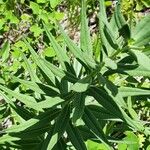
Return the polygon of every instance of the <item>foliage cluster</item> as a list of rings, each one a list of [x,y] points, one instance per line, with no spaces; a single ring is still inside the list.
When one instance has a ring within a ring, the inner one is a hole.
[[[0,52],[0,118],[1,122],[0,139],[0,149],[20,150],[74,150],[72,149],[81,150],[110,150],[114,149],[125,150],[136,150],[141,149],[146,150],[150,150],[150,129],[149,124],[150,108],[150,70],[149,66],[150,62],[150,15],[145,16],[139,21],[134,21],[127,15],[122,13],[121,1],[118,1],[111,17],[106,15],[106,7],[107,1],[101,0],[95,5],[99,7],[98,20],[98,34],[94,42],[90,34],[90,30],[88,26],[87,7],[95,1],[82,0],[80,17],[81,21],[80,43],[78,45],[68,36],[59,22],[63,17],[63,13],[58,11],[57,5],[62,1],[58,0],[37,0],[36,2],[24,0],[10,0],[4,1],[0,0],[0,31],[3,42]],[[143,4],[142,7],[148,7],[148,1],[140,0]],[[72,6],[77,4],[75,0]]]

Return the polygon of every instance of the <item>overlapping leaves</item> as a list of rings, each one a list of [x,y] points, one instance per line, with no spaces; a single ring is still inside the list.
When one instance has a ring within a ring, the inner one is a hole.
[[[145,45],[149,47],[149,39],[150,37],[146,30],[149,23],[147,18],[142,20],[135,28],[134,32],[132,33],[120,10],[120,1],[118,4],[113,15],[113,19],[109,22],[106,15],[104,1],[100,0],[99,31],[102,45],[100,49],[102,56],[99,62],[94,61],[92,42],[90,35],[86,14],[86,4],[84,0],[82,1],[81,20],[81,32],[80,47],[75,44],[68,36],[59,24],[59,28],[64,40],[67,49],[62,48],[57,42],[46,24],[43,23],[45,32],[57,55],[58,64],[56,65],[46,59],[39,56],[35,51],[28,40],[24,39],[24,43],[25,43],[30,52],[31,62],[22,52],[21,55],[25,64],[25,71],[28,75],[26,78],[22,73],[19,77],[11,76],[11,82],[15,84],[17,83],[19,87],[12,89],[0,83],[0,94],[9,106],[10,111],[19,116],[18,118],[12,118],[15,120],[13,126],[2,131],[3,134],[0,139],[0,146],[3,150],[4,147],[23,149],[59,149],[59,144],[62,145],[62,149],[67,146],[70,141],[77,150],[86,150],[87,148],[85,142],[87,139],[94,140],[103,144],[106,149],[113,149],[113,143],[119,143],[118,137],[113,137],[114,129],[123,125],[125,129],[122,132],[122,136],[124,131],[129,130],[139,131],[148,136],[149,132],[148,127],[146,131],[143,120],[131,118],[130,113],[132,112],[128,109],[127,98],[139,96],[145,96],[145,100],[147,100],[150,94],[149,89],[140,88],[140,86],[135,88],[129,81],[129,77],[134,78],[139,75],[145,77],[149,77],[149,69],[148,65],[150,61],[149,57],[145,51]],[[125,77],[126,82],[122,85],[118,85],[109,80],[109,76],[116,73]],[[74,63],[80,64],[81,68],[78,73],[74,67]],[[36,70],[32,71],[32,63],[36,64]],[[5,44],[6,53],[8,53],[8,43]],[[68,54],[68,50],[73,56],[72,61]],[[132,56],[132,61],[126,61],[127,58]],[[117,34],[113,33],[113,27],[115,26]],[[8,57],[3,56],[4,61],[6,61]],[[142,29],[143,32],[137,33]]]

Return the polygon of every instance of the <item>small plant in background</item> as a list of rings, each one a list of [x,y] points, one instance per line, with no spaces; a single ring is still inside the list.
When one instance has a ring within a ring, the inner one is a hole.
[[[145,17],[132,28],[125,20],[121,11],[121,2],[118,1],[111,19],[107,17],[104,1],[100,0],[99,3],[100,11],[98,15],[99,19],[99,29],[100,39],[97,37],[98,43],[97,47],[92,42],[86,14],[86,1],[82,0],[81,7],[81,33],[79,46],[72,41],[58,22],[54,20],[54,28],[58,29],[62,37],[61,43],[55,39],[56,33],[49,25],[47,21],[43,19],[39,24],[41,28],[34,24],[30,29],[35,38],[37,34],[44,33],[43,40],[46,44],[48,50],[47,55],[40,55],[37,48],[31,39],[30,35],[24,34],[20,41],[15,43],[13,49],[14,51],[13,56],[21,60],[15,68],[12,64],[9,53],[11,48],[9,42],[5,42],[0,53],[2,70],[2,74],[6,73],[6,76],[0,76],[0,98],[2,99],[0,112],[1,116],[1,120],[10,121],[13,125],[10,127],[2,125],[0,140],[0,149],[5,149],[44,150],[59,149],[96,150],[100,149],[105,150],[117,149],[122,150],[127,150],[149,149],[150,141],[149,115],[150,93],[150,86],[149,82],[150,72],[149,66],[150,62],[149,54],[150,48],[150,15]],[[30,7],[35,15],[40,12],[40,7],[33,3]],[[49,3],[42,0],[37,2],[47,5]],[[51,1],[51,5],[56,6],[58,1]],[[8,77],[7,71],[10,66],[11,70]],[[52,55],[57,57],[53,58],[48,53],[53,51]],[[5,64],[9,59],[11,64]]]

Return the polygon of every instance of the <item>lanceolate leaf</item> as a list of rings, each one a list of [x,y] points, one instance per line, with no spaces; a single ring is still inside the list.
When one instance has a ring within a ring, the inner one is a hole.
[[[102,43],[103,49],[107,49],[106,50],[102,50],[106,53],[107,56],[107,54],[110,55],[114,49],[114,48],[113,48],[115,44],[114,43],[113,41],[115,40],[110,37],[112,36],[110,31],[108,34],[108,26],[109,26],[107,18],[106,13],[105,7],[104,0],[99,0],[100,5],[99,20],[99,28],[101,41]],[[111,43],[110,41],[111,39]],[[114,47],[116,48],[118,47]]]
[[[107,22],[107,18],[105,6],[104,0],[99,0],[100,5],[100,9],[101,13],[100,11],[101,15],[102,17],[103,15],[103,21]]]
[[[41,83],[31,82],[33,81],[28,81],[21,79],[18,78],[14,76],[12,77],[12,81],[17,82],[18,82],[24,85],[28,88],[40,94],[45,94],[53,96],[57,96],[59,93],[58,89],[54,88],[56,87],[49,86]]]
[[[87,107],[94,115],[94,116],[100,120],[112,120],[122,122],[122,120],[118,118],[114,115],[109,113],[107,110],[107,109],[104,108],[96,105],[88,105]]]
[[[117,69],[117,64],[111,59],[107,57],[106,57],[104,61],[105,61],[105,62],[106,67],[108,67],[112,69]]]
[[[3,94],[5,93],[0,90],[0,94],[6,102],[7,103],[12,106],[15,107],[15,106],[14,102],[7,97],[7,95]]]
[[[1,50],[0,51],[0,58],[2,58],[2,62],[4,62],[8,59],[9,55],[10,47],[10,42],[8,41],[6,41],[3,46]]]
[[[1,85],[0,84],[0,89],[7,93],[8,94],[14,97],[26,105],[27,107],[32,108],[39,111],[42,111],[42,109],[35,106],[37,104],[36,100],[32,97],[28,95],[22,94],[15,91],[13,91]]]
[[[91,59],[88,55],[83,53],[79,47],[74,43],[64,31],[62,27],[59,25],[60,30],[64,38],[65,42],[69,49],[73,54],[76,58],[85,63],[89,66],[93,68],[97,67],[96,66],[96,65],[93,59]]]
[[[49,31],[46,25],[44,25],[46,33],[47,33],[48,38],[49,38],[54,49],[57,55],[58,59],[60,62],[64,70],[65,69],[66,70],[65,62],[66,63],[68,63],[69,65],[70,62],[65,50],[64,51],[56,41],[52,35]]]
[[[111,46],[113,48],[116,50],[118,49],[118,47],[117,43],[115,39],[115,35],[113,34],[111,28],[110,30],[108,26],[110,25],[108,24],[104,24],[104,33],[106,38],[108,42]]]
[[[123,99],[121,95],[118,90],[117,85],[116,87],[113,83],[102,76],[100,76],[99,79],[102,84],[103,84],[104,88],[107,92],[110,97],[112,97],[113,100],[122,107],[126,108],[127,107],[126,104]]]
[[[118,28],[121,29],[126,23],[126,22],[121,12],[121,0],[119,0],[115,9],[115,17]]]
[[[49,69],[53,72],[53,74],[61,78],[62,80],[62,78],[66,78],[68,81],[73,82],[73,83],[77,81],[77,79],[72,73],[65,71],[64,71],[57,67],[47,61],[43,59],[41,59],[43,62],[48,68]]]
[[[54,106],[58,105],[63,102],[65,101],[59,97],[53,97],[55,98],[49,97],[46,96],[45,99],[47,99],[40,102],[39,102],[34,106],[38,106],[37,107],[42,109],[45,108],[50,108]]]
[[[114,11],[115,15],[115,20],[119,30],[120,36],[121,34],[126,41],[128,40],[126,39],[129,39],[131,35],[130,36],[130,31],[129,27],[124,18],[122,13],[121,12],[121,0],[119,0],[115,9],[115,13]]]
[[[145,76],[150,77],[150,73],[149,69],[145,69],[144,67],[140,66],[135,69],[133,70],[127,70],[123,71],[130,75],[133,76]]]
[[[90,56],[88,57],[92,57],[93,53],[92,49],[92,45],[90,37],[90,29],[88,27],[88,23],[86,15],[86,1],[84,0],[82,0],[82,4],[81,15],[81,32],[80,41],[81,49],[86,53]]]
[[[75,100],[74,98],[73,105],[74,109],[73,112],[72,120],[74,124],[78,121],[77,120],[81,118],[84,112],[85,103],[85,99],[86,97],[85,93],[76,93]]]
[[[31,80],[36,82],[36,81],[40,82],[40,81],[37,76],[35,72],[32,68],[32,66],[29,60],[29,59],[26,58],[25,54],[21,52],[21,49],[20,51],[22,54],[22,56],[26,66],[31,78]]]
[[[95,117],[90,111],[89,109],[85,107],[85,111],[84,111],[85,113],[83,115],[83,120],[88,127],[94,134],[95,135],[99,138],[97,139],[101,139],[99,140],[107,146],[109,150],[111,150],[111,149],[106,138],[102,129],[102,128],[99,123]]]
[[[47,76],[52,82],[54,84],[55,83],[55,79],[53,78],[55,78],[53,74],[50,69],[46,66],[37,54],[27,41],[24,39],[24,41],[31,53],[33,59],[36,64]]]
[[[21,106],[16,105],[12,100],[11,98],[10,98],[5,94],[1,91],[0,92],[0,96],[2,96],[4,100],[5,100],[7,104],[9,104],[11,108],[15,111],[18,116],[19,114],[19,118],[21,118],[23,120],[27,120],[31,118],[32,116],[33,118],[33,114],[31,113],[26,109]]]
[[[145,17],[138,23],[137,24],[132,34],[132,38],[135,40],[133,44],[137,46],[143,46],[149,43],[150,41],[150,27],[149,29],[150,23],[150,15],[148,15]]]
[[[23,139],[20,137],[16,137],[9,135],[5,135],[0,138],[0,143],[1,147],[7,146],[8,147],[10,148],[8,149],[29,149],[27,150],[37,149],[40,145],[41,140],[39,138],[35,138],[29,139],[31,138],[27,139]]]
[[[150,90],[141,89],[139,88],[125,87],[120,87],[119,89],[119,93],[123,96],[121,97],[135,96],[146,95],[150,95]]]
[[[22,124],[18,125],[14,125],[11,127],[7,129],[5,129],[5,132],[10,133],[18,133],[23,132],[30,131],[30,132],[31,133],[31,131],[36,129],[42,128],[42,127],[47,125],[48,123],[50,126],[50,121],[56,118],[56,117],[60,111],[59,109],[53,109],[55,110],[50,110],[43,113],[27,121],[26,121]],[[31,134],[29,134],[31,135],[33,134]],[[38,130],[37,131],[38,133]]]
[[[56,122],[54,126],[54,130],[51,137],[51,135],[46,136],[48,137],[46,138],[44,144],[43,142],[42,150],[48,149],[52,149],[54,146],[59,140],[63,134],[66,128],[69,121],[70,113],[70,108],[67,104],[67,106],[63,108],[62,112],[60,114],[57,118]]]
[[[81,135],[78,130],[77,127],[74,127],[70,124],[72,123],[69,123],[66,129],[67,131],[68,136],[71,142],[76,149],[77,150],[87,150],[86,146],[83,140]]]
[[[89,89],[89,95],[93,96],[97,102],[101,104],[104,108],[106,108],[109,112],[110,113],[121,119],[122,119],[122,115],[119,109],[119,108],[112,98],[106,93],[102,90],[99,88],[93,87]]]

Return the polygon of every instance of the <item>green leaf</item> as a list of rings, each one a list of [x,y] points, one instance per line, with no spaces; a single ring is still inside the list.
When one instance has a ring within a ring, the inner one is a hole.
[[[24,62],[29,73],[32,81],[37,82],[35,81],[39,82],[40,82],[40,81],[36,74],[32,68],[31,61],[30,63],[29,59],[26,58],[25,54],[21,52],[21,49],[20,51],[22,55],[22,59],[23,57]]]
[[[149,145],[146,150],[150,150],[150,145]]]
[[[34,33],[34,37],[36,37],[40,36],[41,33],[42,35],[43,31],[38,25],[33,25],[30,27],[30,31]]]
[[[13,99],[9,98],[6,94],[3,93],[5,92],[0,91],[0,94],[7,104],[9,104],[10,107],[14,110],[16,115],[20,118],[22,119],[20,120],[26,120],[31,118],[32,116],[33,118],[33,114],[28,111],[28,110],[21,106],[16,105],[12,100]]]
[[[129,70],[123,71],[132,76],[145,76],[150,77],[150,72],[148,68],[148,70],[141,66],[138,67],[133,70]]]
[[[97,119],[102,120],[111,120],[115,121],[113,120],[118,121],[122,121],[122,120],[118,118],[114,115],[108,112],[107,109],[104,108],[100,106],[94,105],[89,105],[87,106]]]
[[[107,18],[105,5],[104,0],[99,0],[100,6],[101,13],[100,11],[101,16],[103,16],[102,19],[103,17],[103,21],[107,22]]]
[[[49,149],[49,150],[53,148],[54,146],[59,140],[63,134],[66,128],[69,121],[70,113],[70,108],[67,104],[67,106],[63,108],[61,112],[57,118],[56,122],[54,126],[54,130],[52,136],[50,135],[52,134],[48,134],[47,137],[44,142],[42,148],[42,150]]]
[[[141,1],[147,8],[150,7],[150,1],[148,0],[141,0]]]
[[[106,25],[104,22],[104,33],[106,38],[108,42],[111,46],[113,49],[117,50],[118,49],[117,40],[116,42],[115,36],[112,31],[112,30],[109,26],[109,24]]]
[[[61,78],[62,79],[63,78],[68,80],[69,81],[74,83],[75,82],[78,80],[72,73],[66,71],[60,70],[62,69],[55,66],[47,61],[43,59],[40,60],[44,62],[42,63],[45,64],[46,68],[47,66],[49,70],[50,69],[54,75],[55,75]]]
[[[146,90],[138,88],[126,87],[120,87],[119,89],[119,93],[123,96],[121,97],[135,96],[146,95],[150,95],[150,90]]]
[[[5,92],[0,91],[0,94],[6,102],[7,103],[14,107],[15,107],[15,106],[12,100],[7,97],[4,93]]]
[[[87,107],[85,107],[84,111],[85,113],[83,115],[83,120],[88,127],[100,141],[105,144],[106,147],[110,150],[111,150],[111,146],[110,148],[107,138],[105,136],[101,126],[94,115],[93,115]]]
[[[115,101],[117,105],[118,104],[122,107],[127,108],[126,104],[123,99],[121,95],[118,90],[117,86],[113,84],[113,83],[102,76],[99,76],[99,81],[100,79],[101,84],[103,84],[104,88],[107,92],[110,97],[114,100],[114,103]]]
[[[48,57],[52,57],[56,56],[56,54],[55,50],[51,47],[48,47],[44,49],[42,53],[43,55]]]
[[[89,87],[91,82],[91,78],[89,76],[87,77],[86,77],[82,79],[81,79],[75,83],[75,84],[71,86],[71,90],[75,91],[76,92],[85,92],[88,88]]]
[[[108,30],[111,31],[109,26],[106,14],[105,3],[104,5],[104,0],[99,0],[100,6],[100,11],[98,17],[99,15],[99,25],[100,37],[102,46],[102,50],[104,51],[102,51],[104,55],[108,55],[106,54],[110,55],[114,49],[111,45],[111,44],[114,46],[114,44],[111,43],[115,42],[113,41],[115,40],[111,39],[111,35],[112,36],[110,32],[106,32],[106,30],[110,29]],[[109,41],[111,40],[111,42]]]
[[[64,13],[60,12],[54,12],[54,16],[57,21],[58,19],[58,21],[63,19],[64,15]]]
[[[130,150],[137,150],[141,147],[139,147],[139,142],[138,138],[134,133],[130,131],[127,131],[125,132],[126,136],[124,139],[125,140],[131,141],[135,143],[131,144],[127,144],[127,149]]]
[[[100,104],[106,109],[108,110],[108,112],[112,114],[118,118],[118,116],[121,120],[122,119],[122,115],[118,106],[116,102],[104,91],[99,88],[93,87],[89,89],[89,93],[88,93],[89,95],[94,97],[96,101]]]
[[[57,96],[59,93],[58,89],[55,88],[41,83],[36,82],[38,83],[32,81],[28,81],[20,79],[14,76],[12,78],[13,83],[14,82],[18,82],[24,85],[28,88],[40,94],[44,94],[50,96]]]
[[[35,106],[37,104],[36,100],[32,97],[28,95],[22,94],[15,91],[13,91],[1,85],[0,84],[0,89],[4,91],[8,94],[14,97],[26,105],[27,107],[32,108],[38,111],[42,111],[42,109]]]
[[[93,68],[97,67],[96,66],[95,61],[88,56],[87,54],[83,53],[79,47],[73,42],[65,32],[61,26],[59,24],[59,28],[65,41],[65,42],[69,49],[73,54],[76,58],[85,63],[89,66]]]
[[[50,4],[52,8],[55,8],[60,2],[60,0],[50,0]]]
[[[34,105],[38,108],[42,108],[40,109],[49,108],[50,108],[54,106],[58,105],[63,102],[65,101],[59,97],[54,97],[54,98],[46,96],[45,97],[46,100],[39,102],[36,104]]]
[[[37,3],[46,3],[48,1],[46,0],[37,0]]]
[[[115,15],[115,17],[114,15],[116,23],[118,27],[120,35],[122,35],[125,40],[129,39],[131,35],[130,36],[130,31],[129,27],[124,18],[123,14],[121,12],[121,3],[119,0],[115,9],[115,13],[114,11]]]
[[[118,146],[118,150],[127,150],[127,144],[123,143],[119,143]]]
[[[117,64],[115,63],[116,62],[111,59],[107,57],[105,59],[105,63],[106,67],[108,67],[115,70],[116,68],[117,70]]]
[[[146,69],[150,71],[150,66],[149,68],[150,60],[150,59],[147,55],[140,51],[136,50],[132,50],[132,51],[136,57],[137,59],[138,64],[145,68]]]
[[[71,142],[76,149],[77,150],[87,150],[86,146],[81,136],[81,135],[76,127],[75,127],[71,125],[73,124],[69,123],[66,129],[67,131],[68,136]]]
[[[60,112],[60,110],[58,109],[52,109],[54,110],[49,110],[43,113],[42,113],[39,115],[28,120],[23,122],[22,124],[18,125],[14,125],[9,128],[5,129],[5,132],[8,133],[16,133],[20,134],[18,133],[28,132],[29,136],[31,136],[31,134],[32,136],[31,131],[35,132],[34,131],[36,128],[38,133],[38,129],[42,128],[43,127],[49,125],[50,127],[50,121],[51,121],[56,118],[56,117]]]
[[[108,150],[108,148],[103,144],[97,143],[93,141],[89,140],[87,142],[87,146],[88,150]]]
[[[52,83],[55,83],[55,77],[53,73],[51,71],[45,64],[42,60],[37,54],[34,50],[30,45],[27,40],[24,39],[24,41],[31,53],[33,59],[36,64],[45,74],[50,80]]]
[[[78,120],[79,119],[81,118],[84,112],[85,102],[85,97],[86,97],[85,93],[76,93],[75,98],[73,102],[73,107],[74,107],[72,119],[73,124],[77,124],[76,123]]]
[[[39,5],[36,3],[31,1],[30,3],[30,7],[32,10],[34,15],[35,14],[40,14],[41,10]]]
[[[150,23],[150,15],[148,15],[145,17],[138,23],[137,24],[132,34],[132,39],[136,40],[133,42],[134,45],[139,46],[143,46],[149,43],[150,41],[150,27],[149,29]]]
[[[48,37],[51,42],[52,45],[55,51],[59,61],[61,64],[64,70],[68,70],[66,68],[66,64],[65,66],[66,63],[70,64],[70,61],[68,55],[67,57],[66,51],[62,49],[58,43],[57,43],[55,39],[49,31],[46,25],[44,23],[44,27]]]
[[[1,50],[0,51],[0,58],[2,58],[2,62],[8,61],[7,60],[9,57],[10,46],[10,42],[7,40],[4,44]]]
[[[88,27],[88,23],[86,15],[86,1],[84,0],[82,0],[82,4],[81,15],[81,32],[80,41],[81,49],[91,57],[93,56],[92,44],[90,36],[90,29]]]

